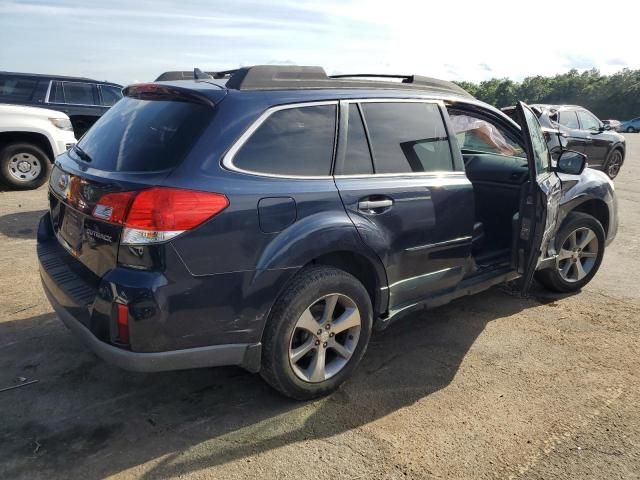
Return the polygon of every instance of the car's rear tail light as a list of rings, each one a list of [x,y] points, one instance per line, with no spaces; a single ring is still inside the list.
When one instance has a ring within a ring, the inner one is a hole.
[[[116,304],[117,338],[117,343],[128,344],[129,342],[129,317],[128,306],[123,304],[118,303]]]
[[[227,198],[223,194],[170,188],[156,187],[136,192],[121,192],[107,194],[100,198],[93,211],[93,216],[114,223],[122,224],[125,228],[122,237],[122,244],[137,245],[163,242],[169,240],[182,233],[200,225],[225,209],[229,203]]]

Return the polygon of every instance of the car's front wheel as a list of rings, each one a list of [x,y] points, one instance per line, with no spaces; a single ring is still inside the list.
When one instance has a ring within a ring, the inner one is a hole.
[[[635,129],[632,127],[628,127],[626,131],[628,132],[626,133],[635,133]]]
[[[46,153],[40,147],[27,143],[13,143],[3,147],[0,151],[0,179],[6,184],[11,187],[24,190],[37,188],[47,181],[50,165],[50,161]]]
[[[558,254],[558,259],[554,268],[547,269],[536,272],[536,279],[547,288],[556,292],[567,293],[578,291],[591,281],[600,267],[605,249],[605,232],[599,221],[590,215],[578,212],[569,214],[563,226],[556,236],[556,250]]]
[[[276,302],[266,326],[263,338],[263,349],[261,375],[274,388],[289,397],[300,400],[308,400],[329,394],[338,388],[354,371],[365,353],[372,331],[372,310],[371,301],[366,289],[355,277],[341,270],[326,266],[313,266],[300,272]]]

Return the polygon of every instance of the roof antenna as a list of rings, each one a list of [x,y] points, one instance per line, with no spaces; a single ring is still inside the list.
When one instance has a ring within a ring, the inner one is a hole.
[[[194,79],[197,80],[213,79],[214,78],[210,75],[201,71],[199,68],[194,68]]]

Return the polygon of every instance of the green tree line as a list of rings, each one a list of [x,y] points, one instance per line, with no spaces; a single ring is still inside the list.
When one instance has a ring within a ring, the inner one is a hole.
[[[625,69],[612,75],[602,75],[596,68],[581,73],[574,69],[566,73],[556,75],[552,77],[536,76],[526,78],[521,82],[515,82],[509,79],[494,79],[483,81],[478,84],[469,82],[456,82],[463,88],[478,99],[500,108],[513,105],[519,100],[529,103],[564,104],[574,104],[583,106],[597,115],[600,119],[613,119],[626,120],[640,116],[640,70]]]

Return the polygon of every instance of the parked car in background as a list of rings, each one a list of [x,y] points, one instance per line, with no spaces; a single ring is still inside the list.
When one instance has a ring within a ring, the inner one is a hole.
[[[631,133],[635,133],[640,132],[640,117],[634,119],[623,122],[617,127],[617,131],[622,132]]]
[[[559,139],[553,136],[546,135],[550,149],[561,143],[563,148],[587,154],[588,166],[592,168],[602,170],[612,179],[617,176],[623,164],[626,153],[626,144],[623,136],[607,128],[594,114],[582,107],[571,105],[558,105],[534,104],[530,106],[538,117],[543,129],[557,130],[560,135]],[[502,110],[508,114],[512,114],[514,107],[508,107]]]
[[[188,80],[193,80],[197,74],[193,69],[189,71],[170,71],[164,72],[158,76],[155,80],[155,82],[165,81]],[[230,71],[212,72],[202,72],[198,69],[199,75],[210,77],[210,79],[224,79],[225,77]]]
[[[62,112],[40,108],[0,104],[0,181],[6,185],[19,189],[31,189],[39,187],[47,180],[51,165],[56,157],[73,146],[76,142],[69,117]]]
[[[621,123],[620,121],[611,119],[607,119],[609,120],[602,120],[602,122],[606,130],[612,130],[617,131],[617,130]]]
[[[114,83],[99,81],[86,78],[51,75],[4,72],[0,72],[0,103],[41,107],[59,111],[65,113],[71,120],[76,138],[80,138],[108,109],[122,97],[122,86]]]
[[[331,393],[354,372],[366,350],[373,329],[383,329],[407,313],[435,306],[516,278],[526,293],[535,275],[550,290],[575,293],[593,278],[618,227],[614,184],[604,173],[585,168],[585,155],[565,150],[553,166],[537,115],[521,102],[516,109],[517,123],[452,83],[419,76],[397,76],[398,82],[376,81],[366,75],[328,77],[321,67],[261,66],[241,68],[227,76],[224,86],[206,79],[131,85],[124,96],[69,152],[57,158],[49,185],[49,211],[41,218],[37,238],[41,277],[46,294],[59,317],[95,354],[126,369],[154,371],[237,364],[257,373],[283,394],[303,400]]]
[[[561,131],[555,126],[542,126],[541,124],[543,134],[552,157],[552,161],[556,162],[562,152],[567,149],[567,142]],[[502,108],[501,111],[510,117],[513,121],[517,121],[516,114],[517,113],[516,106],[511,106]],[[529,107],[539,118],[542,113],[541,109],[534,105],[530,105]]]

